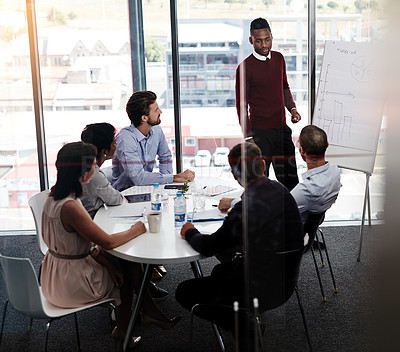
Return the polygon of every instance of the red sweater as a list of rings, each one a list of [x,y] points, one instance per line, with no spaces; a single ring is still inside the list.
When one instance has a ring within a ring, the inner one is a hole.
[[[271,51],[271,58],[264,61],[259,60],[252,54],[245,59],[238,67],[236,71],[236,105],[239,121],[241,124],[240,112],[243,106],[244,115],[243,118],[246,123],[246,131],[243,125],[242,128],[245,138],[252,136],[251,129],[268,129],[279,128],[286,125],[285,105],[289,111],[295,106],[287,80],[285,59],[282,54],[275,51]],[[241,88],[240,84],[241,78],[241,69],[242,65],[245,71],[243,105],[241,103]]]

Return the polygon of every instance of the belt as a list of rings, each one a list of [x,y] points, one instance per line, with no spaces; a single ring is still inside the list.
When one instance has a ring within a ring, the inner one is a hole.
[[[66,255],[54,252],[55,251],[48,249],[49,253],[55,257],[61,259],[74,260],[86,258],[89,254],[89,252],[81,254],[75,255]]]

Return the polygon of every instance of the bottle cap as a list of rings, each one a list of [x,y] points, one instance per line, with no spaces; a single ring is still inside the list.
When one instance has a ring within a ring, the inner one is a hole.
[[[159,187],[159,183],[153,183],[154,188],[155,187]]]
[[[181,190],[177,191],[177,195],[176,193],[177,197],[183,196],[183,194]]]

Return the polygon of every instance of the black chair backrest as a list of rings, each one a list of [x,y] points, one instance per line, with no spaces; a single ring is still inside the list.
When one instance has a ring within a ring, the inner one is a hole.
[[[303,256],[303,248],[299,249],[275,253],[267,271],[263,285],[263,289],[261,289],[257,297],[259,301],[261,311],[272,310],[284,304],[292,295],[297,284],[302,256]]]
[[[321,212],[323,213],[310,213],[304,225],[304,234],[308,234],[309,238],[308,242],[304,249],[304,252],[307,252],[311,247],[315,238],[319,225],[324,221],[325,213],[326,212]]]

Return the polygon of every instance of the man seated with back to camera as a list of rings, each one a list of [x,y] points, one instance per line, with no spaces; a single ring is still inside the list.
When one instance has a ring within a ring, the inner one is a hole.
[[[278,182],[269,179],[264,175],[265,165],[260,149],[254,143],[244,143],[234,146],[229,154],[228,158],[234,178],[245,188],[240,200],[229,213],[220,228],[211,235],[203,235],[189,222],[185,223],[181,231],[181,236],[196,250],[205,256],[211,256],[236,246],[243,246],[244,236],[247,236],[248,252],[253,254],[249,258],[249,274],[251,297],[259,297],[261,311],[264,304],[262,298],[265,292],[269,289],[265,279],[265,273],[275,253],[279,251],[303,249],[303,235],[301,219],[296,203],[287,188]],[[180,283],[176,291],[176,299],[182,306],[190,311],[195,304],[208,304],[216,306],[207,313],[202,315],[203,318],[215,323],[225,329],[233,331],[234,322],[232,309],[226,310],[218,305],[224,305],[232,307],[234,301],[238,301],[240,308],[244,306],[245,297],[244,254],[240,253],[232,259],[215,266],[210,276],[188,280]],[[243,234],[243,222],[245,222],[247,231]],[[242,175],[242,167],[244,163],[244,175]],[[241,157],[244,148],[245,158]]]
[[[290,192],[296,201],[300,212],[303,224],[307,221],[309,214],[322,213],[329,209],[337,199],[341,187],[340,176],[340,172],[337,166],[325,160],[325,152],[329,145],[325,131],[314,125],[309,125],[302,128],[299,138],[299,147],[300,155],[307,165],[307,171],[303,173],[302,177],[303,181],[295,186]]]
[[[303,181],[295,186],[290,192],[296,201],[299,209],[303,224],[304,224],[311,213],[321,213],[328,210],[335,202],[338,196],[341,187],[340,174],[338,167],[325,160],[325,153],[329,145],[325,131],[314,125],[309,125],[302,128],[299,138],[299,147],[300,155],[307,165],[307,171],[303,173],[302,177]],[[236,203],[240,199],[228,198],[222,198],[218,206],[221,211],[226,211]]]
[[[186,170],[180,174],[173,175],[172,164],[172,155],[167,143],[165,136],[160,126],[161,121],[160,117],[162,112],[156,101],[157,97],[155,93],[150,91],[138,91],[133,94],[126,105],[126,110],[132,125],[123,128],[117,135],[116,138],[117,147],[112,168],[112,183],[113,187],[120,191],[135,185],[151,185],[155,183],[163,184],[177,182],[193,181],[195,176],[194,172],[190,170]],[[158,156],[159,164],[159,172],[152,172],[156,163],[156,156]]]

